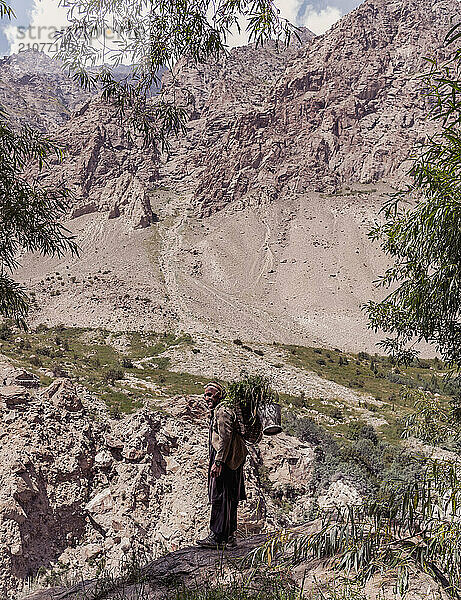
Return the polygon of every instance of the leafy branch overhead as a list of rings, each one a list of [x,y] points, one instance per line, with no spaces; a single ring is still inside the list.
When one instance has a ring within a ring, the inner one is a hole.
[[[383,209],[384,222],[376,225],[370,233],[371,240],[380,241],[382,249],[394,262],[377,283],[378,286],[392,290],[382,302],[369,302],[366,307],[372,328],[390,334],[382,343],[384,349],[403,361],[411,360],[416,355],[415,344],[422,341],[434,344],[444,360],[454,367],[461,368],[461,46],[461,23],[449,32],[446,42],[453,49],[451,60],[440,65],[435,59],[430,61],[431,69],[422,81],[428,91],[431,108],[429,116],[440,125],[438,132],[428,139],[421,154],[414,162],[410,173],[412,182],[408,189],[392,197]]]
[[[58,221],[69,208],[69,192],[63,185],[45,186],[39,182],[40,173],[50,160],[61,161],[63,153],[62,148],[27,125],[15,130],[11,124],[8,115],[0,105],[0,316],[11,318],[23,324],[29,308],[29,300],[23,287],[12,279],[12,274],[19,265],[17,258],[21,251],[39,252],[45,255],[61,255],[66,251],[77,252],[77,247],[73,235]],[[0,16],[14,17],[14,13],[8,5],[0,0]],[[33,168],[36,168],[36,177],[32,176]]]
[[[114,103],[120,117],[142,136],[146,144],[160,144],[164,150],[168,148],[168,136],[184,131],[187,118],[186,106],[180,106],[175,97],[168,97],[161,88],[161,77],[166,68],[172,70],[181,57],[199,63],[218,58],[226,52],[228,40],[232,31],[239,33],[243,22],[250,41],[259,45],[272,38],[288,43],[294,27],[281,17],[275,4],[270,0],[221,0],[217,2],[205,0],[101,0],[96,3],[90,0],[60,0],[68,10],[69,25],[57,35],[57,54],[77,82],[87,89],[100,88],[104,98]],[[130,65],[129,75],[119,78],[112,69],[121,64]]]
[[[15,14],[12,8],[7,4],[6,4],[5,0],[0,0],[0,18],[7,17],[11,19],[11,18],[15,17]]]

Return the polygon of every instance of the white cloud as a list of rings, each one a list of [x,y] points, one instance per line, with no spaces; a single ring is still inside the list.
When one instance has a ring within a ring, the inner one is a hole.
[[[17,52],[24,49],[34,49],[41,50],[50,54],[54,36],[54,32],[67,25],[67,9],[59,5],[59,0],[34,0],[31,16],[30,26],[26,28],[17,27],[12,24],[5,28],[4,32],[10,44],[10,52]],[[306,4],[304,0],[275,0],[280,12],[281,17],[287,19],[294,24],[307,27],[316,34],[322,34],[341,18],[342,14],[341,10],[335,6],[328,6],[323,9],[316,10],[312,4]],[[240,35],[235,29],[228,42],[231,47],[245,45],[248,41],[248,37],[245,31],[246,23],[242,18]]]
[[[322,34],[341,18],[343,13],[337,6],[327,6],[326,8],[318,10],[311,4],[305,4],[305,0],[280,0],[276,3],[281,12],[281,16],[287,19],[293,24],[306,27],[318,35]]]
[[[302,25],[304,25],[314,33],[318,35],[325,33],[328,29],[340,19],[342,15],[341,11],[335,7],[330,6],[320,11],[315,11],[312,7],[308,7],[304,16]]]
[[[67,9],[59,5],[59,0],[35,0],[34,5],[32,9],[30,25],[28,28],[16,27],[12,25],[5,29],[5,33],[10,43],[10,52],[16,52],[26,49],[35,49],[50,53],[50,49],[53,42],[55,32],[63,27],[67,24]]]
[[[324,33],[343,16],[343,12],[336,6],[327,6],[326,8],[317,10],[311,3],[306,5],[305,0],[276,0],[276,4],[280,11],[280,16],[288,20],[293,24],[306,27],[319,36]],[[241,22],[241,32],[239,35],[235,28],[232,36],[229,40],[229,45],[233,47],[248,44],[248,37],[245,31],[245,25],[243,19]]]

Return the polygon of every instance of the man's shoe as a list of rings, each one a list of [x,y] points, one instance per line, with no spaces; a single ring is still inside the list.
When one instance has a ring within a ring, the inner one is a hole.
[[[226,545],[227,548],[236,548],[238,544],[236,539],[235,534],[231,534],[229,537],[227,542]]]
[[[225,548],[226,544],[217,538],[214,533],[210,533],[205,539],[197,540],[196,544],[202,548],[206,548],[221,549]]]

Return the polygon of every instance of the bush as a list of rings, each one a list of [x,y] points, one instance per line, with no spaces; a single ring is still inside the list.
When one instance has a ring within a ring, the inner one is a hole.
[[[59,363],[52,366],[51,369],[53,373],[54,377],[68,377],[68,374],[61,364],[60,365]]]
[[[341,408],[339,407],[333,407],[329,413],[329,416],[334,419],[337,420],[343,420],[344,418],[344,414]]]
[[[415,382],[411,379],[400,374],[395,372],[391,372],[386,375],[386,379],[392,383],[395,383],[404,386],[412,388],[415,388],[416,386]]]
[[[377,434],[375,430],[371,425],[358,421],[353,422],[349,423],[348,428],[347,437],[352,440],[367,439],[371,441],[375,446],[378,442],[378,438]]]
[[[36,349],[37,354],[48,357],[50,357],[52,353],[51,348],[50,348],[46,346],[41,346]]]
[[[10,325],[5,322],[4,322],[0,324],[0,340],[4,340],[4,341],[8,340],[12,337],[13,331]]]
[[[350,423],[349,428],[352,432],[352,443],[340,442],[325,429],[309,418],[300,418],[295,415],[288,415],[285,419],[285,431],[314,446],[314,460],[312,476],[308,486],[314,500],[324,493],[332,482],[338,479],[349,481],[362,495],[369,496],[393,486],[398,487],[396,480],[413,480],[414,474],[421,470],[421,464],[402,450],[379,441],[374,428],[362,422]]]
[[[110,368],[104,372],[103,377],[104,380],[111,384],[114,384],[116,380],[120,380],[124,378],[125,373],[124,372],[121,368]]]
[[[125,368],[133,368],[133,363],[131,359],[127,357],[123,357],[121,363],[122,367]]]

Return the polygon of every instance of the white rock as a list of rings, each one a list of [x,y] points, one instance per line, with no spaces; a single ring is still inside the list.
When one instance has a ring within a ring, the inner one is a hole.
[[[95,514],[102,514],[112,510],[114,504],[112,494],[110,488],[106,488],[89,501],[85,507],[88,512]]]

